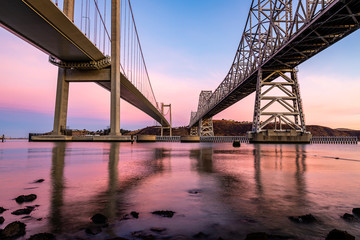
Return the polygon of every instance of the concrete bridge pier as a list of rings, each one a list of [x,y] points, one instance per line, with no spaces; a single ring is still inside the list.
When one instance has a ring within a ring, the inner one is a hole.
[[[59,67],[58,72],[57,86],[56,99],[54,119],[54,123],[52,135],[61,136],[66,128],[67,120],[68,103],[69,87],[69,82],[66,81],[66,76],[65,69]],[[64,0],[64,4],[63,11],[66,16],[72,21],[74,21],[74,0]]]
[[[254,111],[254,115],[252,131],[248,133],[249,142],[260,143],[278,143],[282,142],[287,143],[310,143],[311,137],[312,137],[311,133],[306,131],[305,122],[296,69],[263,69],[259,68],[257,76],[256,95]]]

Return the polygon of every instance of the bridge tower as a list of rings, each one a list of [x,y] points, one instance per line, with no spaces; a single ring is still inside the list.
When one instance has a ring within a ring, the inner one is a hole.
[[[248,135],[250,142],[309,142],[311,138],[311,134],[306,131],[305,121],[297,76],[297,69],[280,69],[276,70],[259,68],[257,77],[256,94],[254,108],[254,113],[252,131]]]
[[[194,126],[190,128],[190,135],[195,136],[195,135],[202,136],[214,136],[212,117],[204,117],[198,121],[198,126]],[[202,90],[199,96],[198,111],[199,113],[201,109],[202,109],[207,106],[209,100],[212,94],[212,91],[208,91]],[[195,117],[196,116],[196,112],[192,112],[191,114],[191,118]]]
[[[121,136],[120,129],[120,88],[121,84],[120,57],[120,4],[120,0],[112,0],[111,3],[111,67],[110,74],[111,94],[110,101],[111,99],[110,108],[110,135],[108,140],[115,140],[114,137]],[[70,81],[67,76],[67,73],[72,73],[66,68],[68,67],[59,66],[58,73],[57,87],[54,120],[53,135],[61,137],[66,129],[67,121],[68,102]],[[72,21],[74,21],[74,0],[64,0],[63,13]],[[88,77],[87,75],[96,75],[90,70],[82,69],[80,78]],[[50,57],[50,62],[52,62],[52,57]],[[86,76],[85,72],[89,72]]]

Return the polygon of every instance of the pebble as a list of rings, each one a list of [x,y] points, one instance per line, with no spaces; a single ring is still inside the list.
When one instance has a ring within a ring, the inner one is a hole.
[[[154,227],[153,226],[150,230],[154,232],[158,232],[158,233],[166,231],[166,228]]]
[[[341,217],[345,220],[351,222],[356,222],[357,220],[354,215],[347,213],[346,213]]]
[[[2,207],[0,207],[0,214],[1,214],[7,210],[9,210]]]
[[[360,216],[360,208],[353,208],[352,210],[353,214]]]
[[[92,235],[96,235],[102,232],[102,229],[100,227],[96,226],[91,226],[85,229],[85,231],[86,233]]]
[[[5,220],[3,216],[2,218],[0,215],[0,224],[3,224]]]
[[[37,180],[36,180],[32,183],[41,183],[45,181],[44,179],[39,179]]]
[[[21,215],[30,214],[34,209],[34,207],[30,206],[27,207],[23,209],[19,209],[12,212],[11,214],[16,215]]]

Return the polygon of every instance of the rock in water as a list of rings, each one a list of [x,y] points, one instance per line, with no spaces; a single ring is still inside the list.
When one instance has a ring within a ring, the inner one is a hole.
[[[360,208],[353,208],[352,210],[353,214],[360,216]]]
[[[54,235],[50,233],[40,233],[38,234],[37,234],[30,236],[31,237],[27,240],[54,240],[56,239],[55,235]]]
[[[9,210],[2,207],[0,207],[0,214],[1,214],[7,210]]]
[[[102,229],[100,227],[94,226],[92,226],[85,229],[85,231],[86,233],[92,235],[96,235],[102,232]]]
[[[269,239],[268,234],[267,234],[264,232],[257,232],[255,233],[251,233],[246,236],[245,240],[267,240]]]
[[[133,211],[130,213],[132,217],[137,218],[135,219],[139,218],[139,213],[135,211]]]
[[[107,217],[101,214],[95,214],[91,219],[93,223],[98,224],[106,224],[108,220]]]
[[[155,211],[151,213],[157,215],[164,217],[172,218],[175,213],[175,212],[167,210],[163,211],[165,210],[160,210],[162,211]]]
[[[233,143],[233,147],[240,147],[241,145],[239,140],[235,140]]]
[[[29,194],[31,195],[21,195],[19,196],[15,199],[17,203],[29,202],[33,201],[38,197],[34,194]]]
[[[305,215],[296,217],[292,216],[288,217],[291,221],[298,223],[312,223],[317,221],[315,217],[312,214],[309,214]]]
[[[10,214],[17,215],[22,215],[29,214],[33,211],[35,207],[31,206],[27,206],[27,207],[23,209],[19,209],[15,211],[14,211]]]
[[[39,179],[37,180],[36,180],[32,183],[41,183],[45,181],[44,179]]]
[[[354,215],[346,213],[341,217],[345,220],[351,222],[356,222],[357,220]]]
[[[351,235],[345,231],[337,230],[339,229],[335,229],[331,231],[330,231],[326,238],[326,240],[355,240],[355,237]]]
[[[26,231],[26,226],[24,223],[17,221],[9,224],[4,228],[1,234],[1,239],[10,239],[19,237],[25,235]]]
[[[5,220],[3,216],[2,218],[0,215],[0,224],[3,224]]]

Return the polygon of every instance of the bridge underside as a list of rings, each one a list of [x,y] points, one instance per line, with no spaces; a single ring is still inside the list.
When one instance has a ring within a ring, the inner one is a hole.
[[[99,50],[63,12],[50,0],[14,0],[8,1],[4,0],[0,2],[0,25],[47,54],[54,57],[63,62],[68,63],[66,71],[71,72],[76,72],[76,66],[94,67],[100,69],[88,71],[100,71],[96,73],[98,77],[91,77],[85,70],[75,73],[77,82],[95,82],[111,92],[110,75],[110,68],[99,70],[110,65],[109,59]],[[166,127],[169,126],[168,121],[152,103],[121,73],[121,90],[120,94],[121,98],[138,108]],[[72,82],[69,78],[64,80]]]
[[[293,69],[310,58],[332,45],[353,32],[360,28],[360,1],[342,1],[338,0],[333,2],[331,5],[317,15],[309,24],[305,25],[282,47],[264,62],[260,68],[267,70]],[[204,118],[210,118],[220,112],[249,95],[256,91],[256,87],[258,76],[258,69],[253,69],[251,74],[246,78],[241,80],[237,87],[227,94],[212,107],[196,119],[190,123],[189,127],[197,125],[198,121]],[[275,80],[275,77],[269,77],[273,72],[267,71],[261,76],[269,82]]]

